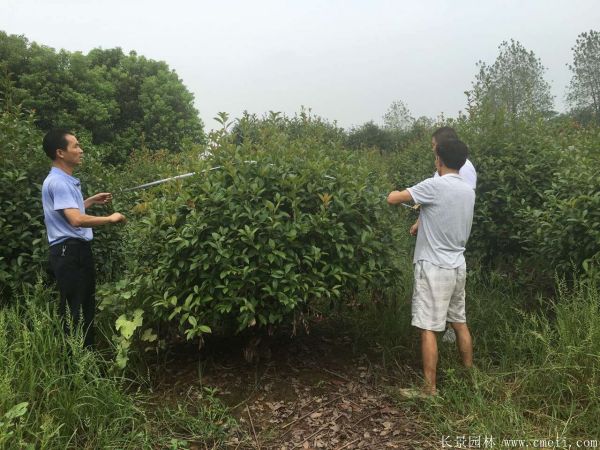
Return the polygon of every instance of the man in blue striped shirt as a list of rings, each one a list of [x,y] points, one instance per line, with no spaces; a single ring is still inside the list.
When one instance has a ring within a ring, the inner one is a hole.
[[[76,137],[70,132],[63,130],[52,130],[44,136],[43,143],[44,151],[52,161],[52,167],[42,186],[42,200],[48,239],[50,247],[49,252],[50,267],[56,279],[60,294],[59,312],[63,320],[65,332],[69,333],[69,321],[66,314],[68,306],[73,325],[83,327],[85,347],[93,348],[94,340],[95,292],[95,271],[91,245],[93,237],[92,227],[112,223],[125,222],[125,217],[119,213],[114,213],[107,216],[94,216],[86,214],[86,209],[93,205],[109,203],[112,199],[111,193],[99,193],[84,200],[79,179],[73,177],[73,171],[82,161],[83,151]]]

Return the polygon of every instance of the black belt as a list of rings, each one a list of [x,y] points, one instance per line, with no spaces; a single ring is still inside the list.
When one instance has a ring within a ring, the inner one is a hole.
[[[53,244],[50,248],[61,245],[78,246],[90,246],[92,241],[88,241],[75,238],[69,238],[56,244]]]

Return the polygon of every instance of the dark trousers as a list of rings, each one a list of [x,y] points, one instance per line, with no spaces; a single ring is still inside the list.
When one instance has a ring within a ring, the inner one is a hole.
[[[71,324],[75,327],[81,327],[84,334],[84,345],[90,349],[94,344],[95,289],[95,270],[93,256],[90,242],[73,239],[69,239],[65,241],[50,247],[49,256],[50,267],[56,279],[60,294],[59,313],[63,321],[64,331],[68,335],[72,332]],[[67,307],[70,314],[67,318]]]

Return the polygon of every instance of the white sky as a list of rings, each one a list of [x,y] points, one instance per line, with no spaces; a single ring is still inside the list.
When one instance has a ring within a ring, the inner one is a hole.
[[[132,50],[149,58],[166,61],[195,96],[196,106],[208,130],[217,124],[211,119],[221,110],[237,118],[243,110],[261,114],[270,110],[294,114],[302,105],[312,108],[313,112],[344,127],[359,125],[371,119],[378,123],[393,100],[404,100],[414,116],[454,116],[467,105],[464,91],[471,87],[478,59],[493,63],[500,43],[513,37],[535,53],[547,68],[546,78],[551,84],[558,110],[563,110],[565,90],[571,76],[566,64],[572,61],[571,49],[579,33],[600,28],[600,0],[361,0],[245,0],[215,1],[159,0],[0,0],[0,29],[10,34],[25,35],[29,40],[58,49],[87,52],[96,47],[109,48],[120,47],[126,52]]]

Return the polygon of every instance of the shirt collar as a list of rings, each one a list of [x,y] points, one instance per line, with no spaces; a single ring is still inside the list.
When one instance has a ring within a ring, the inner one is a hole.
[[[80,181],[79,179],[68,174],[61,169],[58,168],[53,166],[52,168],[51,166],[50,174],[56,175],[64,178],[71,182],[72,184],[76,186],[80,186]]]

